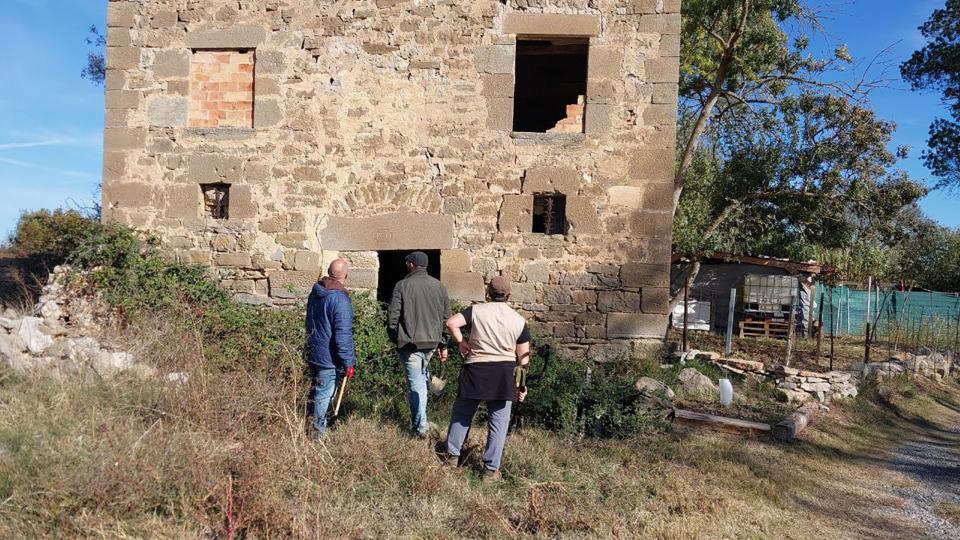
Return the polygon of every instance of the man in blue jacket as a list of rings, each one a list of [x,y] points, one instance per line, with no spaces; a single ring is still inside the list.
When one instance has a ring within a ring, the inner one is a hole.
[[[327,431],[327,411],[337,388],[338,374],[349,379],[354,378],[355,352],[352,329],[353,313],[351,301],[344,287],[348,274],[348,263],[343,259],[336,259],[330,264],[327,275],[314,285],[307,304],[305,355],[314,379],[313,393],[314,438],[318,441]]]

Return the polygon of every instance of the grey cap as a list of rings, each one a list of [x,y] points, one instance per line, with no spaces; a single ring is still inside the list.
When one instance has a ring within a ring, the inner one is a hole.
[[[424,252],[420,251],[415,251],[405,256],[405,261],[413,264],[418,267],[427,267],[429,262],[428,257]]]

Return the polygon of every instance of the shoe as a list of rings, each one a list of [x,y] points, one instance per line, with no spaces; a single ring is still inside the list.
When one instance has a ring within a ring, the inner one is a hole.
[[[310,438],[313,443],[318,443],[322,442],[325,438],[326,432],[321,431],[317,430],[313,430],[310,435]]]
[[[481,483],[494,483],[500,481],[502,477],[500,471],[496,470],[484,469],[481,479]]]

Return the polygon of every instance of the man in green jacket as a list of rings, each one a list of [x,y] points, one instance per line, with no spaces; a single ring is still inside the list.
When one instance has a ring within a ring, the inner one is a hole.
[[[408,398],[411,414],[411,428],[420,438],[426,438],[428,429],[427,409],[429,370],[429,362],[435,350],[439,349],[438,354],[442,360],[448,355],[445,344],[445,322],[451,313],[447,290],[439,281],[427,273],[428,256],[420,251],[414,251],[405,258],[408,275],[395,286],[388,312],[388,328],[391,338],[396,345],[400,359],[404,363],[408,390]]]

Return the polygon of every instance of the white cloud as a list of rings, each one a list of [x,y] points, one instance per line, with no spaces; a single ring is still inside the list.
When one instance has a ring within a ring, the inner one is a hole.
[[[27,162],[15,159],[0,157],[0,163],[23,168],[35,169],[49,173],[65,176],[88,180],[95,180],[99,179],[99,175],[88,172],[44,166],[36,163]]]

